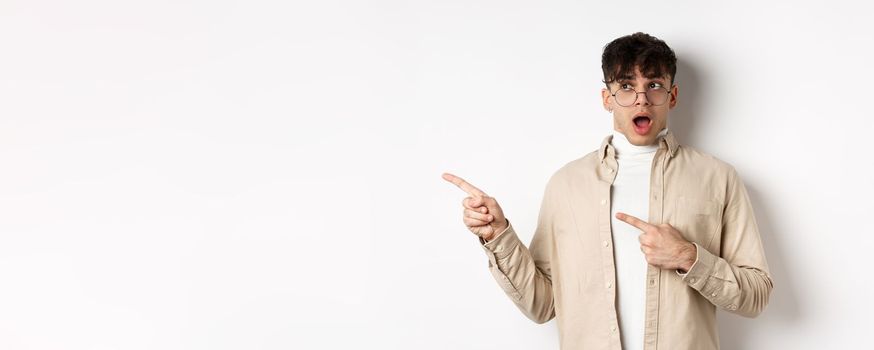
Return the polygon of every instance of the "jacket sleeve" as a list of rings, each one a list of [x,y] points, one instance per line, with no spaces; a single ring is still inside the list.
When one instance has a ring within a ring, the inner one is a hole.
[[[683,281],[701,293],[705,298],[718,307],[733,313],[750,318],[758,316],[767,306],[773,285],[753,211],[746,188],[738,176],[734,168],[730,168],[726,190],[726,202],[723,214],[721,233],[721,255],[715,255],[696,243],[697,252],[697,260],[686,274],[681,274]]]
[[[552,212],[549,195],[545,193],[541,207],[536,230],[530,245],[530,250],[521,242],[508,219],[508,227],[495,238],[487,242],[479,238],[488,258],[488,268],[500,286],[516,305],[528,318],[537,323],[544,323],[552,319],[555,315],[550,264],[550,251],[553,247]]]

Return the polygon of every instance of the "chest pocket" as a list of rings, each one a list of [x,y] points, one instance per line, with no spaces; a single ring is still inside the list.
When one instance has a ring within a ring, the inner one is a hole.
[[[682,196],[677,198],[676,202],[675,213],[670,223],[681,232],[686,239],[699,244],[712,251],[715,247],[712,246],[713,240],[719,231],[721,224],[721,209],[717,202],[712,200]]]

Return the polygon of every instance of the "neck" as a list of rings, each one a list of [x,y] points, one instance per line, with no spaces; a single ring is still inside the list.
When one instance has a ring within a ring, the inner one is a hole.
[[[654,143],[649,145],[643,145],[639,146],[630,143],[623,133],[613,130],[613,137],[610,143],[615,149],[617,155],[634,155],[655,152],[658,148],[659,141],[665,136],[669,129],[666,128],[660,131]]]

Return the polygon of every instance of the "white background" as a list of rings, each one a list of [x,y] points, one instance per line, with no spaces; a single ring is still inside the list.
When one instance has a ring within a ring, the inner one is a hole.
[[[769,307],[755,320],[719,312],[723,349],[800,349],[851,348],[870,343],[872,231],[874,98],[871,8],[852,1],[706,4],[700,2],[464,1],[0,1],[0,349],[558,349],[555,320],[540,326],[523,317],[488,273],[486,256],[461,221],[461,191],[439,178],[443,171],[453,171],[498,198],[525,243],[530,242],[545,181],[558,167],[595,149],[612,128],[611,117],[599,104],[601,49],[613,38],[643,30],[667,41],[679,56],[679,107],[672,112],[669,125],[679,139],[735,165],[750,192],[775,283]]]

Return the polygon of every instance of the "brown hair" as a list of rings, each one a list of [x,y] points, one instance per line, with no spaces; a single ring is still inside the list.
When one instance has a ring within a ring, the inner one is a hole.
[[[642,74],[649,79],[660,77],[669,76],[672,86],[676,72],[676,56],[672,49],[663,41],[646,33],[638,32],[615,39],[605,46],[602,56],[602,68],[604,76],[603,83],[608,84],[620,79],[633,77],[635,67],[639,67]]]

